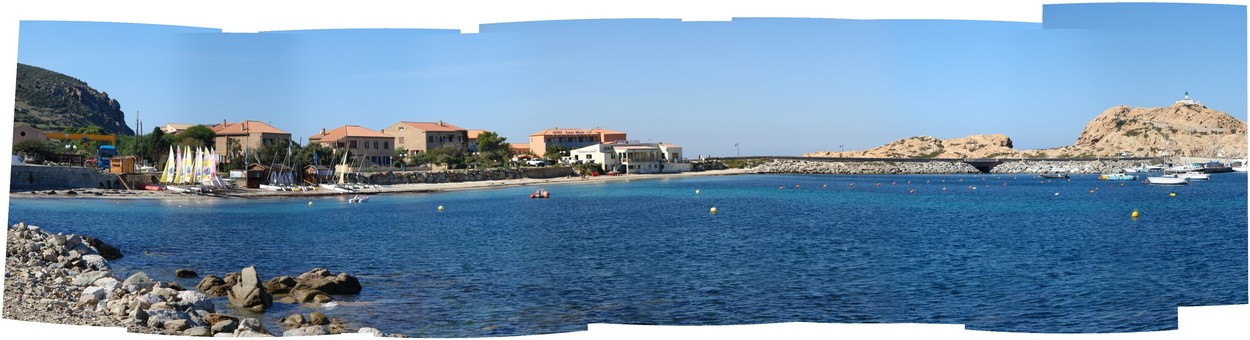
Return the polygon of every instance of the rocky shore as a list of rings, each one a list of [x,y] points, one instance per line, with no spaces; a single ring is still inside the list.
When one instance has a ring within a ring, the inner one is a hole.
[[[220,279],[211,275],[204,277],[194,290],[185,289],[176,283],[152,280],[141,271],[123,279],[114,275],[107,262],[123,257],[116,248],[89,236],[54,234],[37,227],[20,223],[8,227],[3,315],[7,319],[60,324],[123,327],[130,332],[171,335],[229,337],[248,336],[274,336],[257,318],[240,317],[216,310],[212,297],[226,296],[233,307],[261,312],[274,303],[322,303],[334,300],[331,295],[356,294],[361,290],[360,281],[345,272],[335,275],[319,267],[296,277],[282,276],[262,282],[255,268],[249,267]],[[314,311],[306,319],[301,313],[280,318],[283,330],[276,335],[288,336],[335,334],[353,332],[389,336],[374,328],[349,329],[339,320]],[[193,277],[197,274],[189,270],[179,270],[178,277]]]
[[[775,160],[755,166],[752,170],[758,173],[809,174],[949,174],[980,173],[975,167],[962,162],[834,162],[791,160]]]
[[[967,163],[957,161],[931,161],[915,162],[901,161],[897,162],[883,161],[848,162],[825,161],[787,160],[779,159],[757,165],[749,169],[757,173],[808,174],[975,174],[981,172]],[[1120,172],[1122,168],[1137,166],[1140,161],[1110,160],[1007,160],[991,169],[991,173],[1002,174],[1029,174],[1052,173],[1091,174]]]

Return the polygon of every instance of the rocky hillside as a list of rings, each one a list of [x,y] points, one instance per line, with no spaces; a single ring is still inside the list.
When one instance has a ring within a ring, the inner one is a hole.
[[[1247,150],[1247,124],[1225,113],[1208,108],[1200,104],[1177,104],[1169,107],[1147,108],[1114,107],[1105,111],[1088,124],[1072,147],[1098,155],[1115,155],[1121,152],[1128,152],[1135,155],[1160,155],[1164,153],[1171,156],[1190,157],[1245,157]]]
[[[14,119],[15,123],[24,123],[45,131],[60,131],[68,126],[81,127],[96,125],[111,134],[133,135],[134,131],[126,125],[124,114],[119,103],[106,93],[95,90],[82,81],[69,76],[41,68],[18,63],[17,70]]]
[[[1020,158],[1115,157],[1127,153],[1133,156],[1146,157],[1161,156],[1186,157],[1241,158],[1247,155],[1247,124],[1227,114],[1198,104],[1178,103],[1169,107],[1139,108],[1119,106],[1108,109],[1090,121],[1073,145],[1043,150],[1015,150],[1009,137],[1000,134],[980,135],[944,140],[926,136],[911,137],[895,141],[873,149],[841,152],[820,151],[803,154],[807,157],[927,158]]]
[[[976,135],[960,138],[944,140],[928,136],[920,136],[901,139],[876,148],[866,150],[841,152],[821,151],[804,154],[807,157],[841,157],[864,158],[976,158],[999,157],[1018,157],[1020,151],[1013,149],[1012,140],[1006,136],[999,134],[989,134],[987,135]]]

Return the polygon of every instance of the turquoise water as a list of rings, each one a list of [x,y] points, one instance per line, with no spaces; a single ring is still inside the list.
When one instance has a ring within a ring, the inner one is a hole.
[[[278,317],[317,309],[352,324],[423,337],[505,336],[585,330],[588,323],[663,325],[726,325],[789,322],[966,324],[969,329],[1043,333],[1152,331],[1177,328],[1176,306],[1247,304],[1247,175],[1229,172],[1183,187],[1148,186],[1139,182],[1108,182],[1091,175],[1065,180],[1042,180],[1033,176],[953,175],[840,176],[836,175],[759,175],[690,178],[548,186],[552,199],[529,200],[533,187],[428,194],[378,195],[363,205],[336,198],[282,199],[185,201],[66,199],[13,199],[10,203],[9,223],[25,222],[58,232],[90,234],[118,246],[127,256],[111,263],[123,275],[138,271],[191,288],[198,280],[173,278],[173,269],[185,267],[216,276],[255,264],[263,278],[298,274],[318,266],[359,277],[365,289],[359,296],[338,297],[339,305],[318,307],[279,305],[262,315],[270,330],[276,330]],[[1142,214],[1136,221],[1129,216],[1135,208]]]

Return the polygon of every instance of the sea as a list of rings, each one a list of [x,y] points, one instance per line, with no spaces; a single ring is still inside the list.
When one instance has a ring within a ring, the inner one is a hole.
[[[1136,181],[1103,181],[1096,175],[1074,175],[1069,179],[1046,179],[1033,175],[736,175],[578,183],[436,193],[376,195],[361,205],[347,202],[345,197],[315,198],[167,200],[57,199],[10,199],[8,222],[38,225],[52,232],[89,234],[120,248],[126,257],[109,263],[120,277],[141,271],[154,278],[193,288],[199,280],[173,277],[176,268],[220,276],[254,265],[263,279],[321,268],[357,276],[364,290],[324,305],[277,305],[260,315],[230,308],[224,297],[215,300],[218,309],[261,318],[271,332],[280,333],[279,318],[318,310],[353,327],[367,326],[415,337],[471,337],[524,335],[584,331],[590,323],[645,325],[741,325],[792,322],[961,324],[972,330],[1036,333],[1118,333],[1177,329],[1177,307],[1247,304],[1247,175],[1227,172],[1184,186],[1155,186]],[[539,187],[551,191],[550,199],[528,198]]]

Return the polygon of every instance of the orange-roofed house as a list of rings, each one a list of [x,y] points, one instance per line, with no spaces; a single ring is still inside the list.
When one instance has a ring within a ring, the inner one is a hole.
[[[483,130],[469,129],[471,130],[467,130],[468,148],[469,152],[477,152],[477,139],[480,134],[487,131]]]
[[[396,147],[407,149],[407,155],[411,156],[447,145],[463,148],[468,148],[469,141],[467,130],[441,121],[435,122],[412,122],[402,121],[383,129],[381,133],[394,137]]]
[[[224,122],[210,127],[214,133],[214,146],[218,153],[226,156],[222,159],[222,163],[231,163],[229,145],[234,144],[239,145],[239,154],[255,154],[255,150],[265,145],[276,143],[287,144],[291,139],[291,134],[260,121],[249,120],[235,123]],[[248,153],[245,149],[253,150]]]
[[[366,128],[354,125],[346,125],[328,131],[324,129],[319,133],[309,137],[309,143],[316,143],[334,149],[338,152],[351,151],[353,158],[351,164],[363,164],[367,166],[390,166],[393,161],[395,146],[395,137]]]
[[[548,147],[553,146],[561,146],[571,150],[592,145],[626,140],[626,133],[598,128],[590,129],[566,129],[554,128],[541,131],[530,135],[529,140],[530,151],[540,157],[546,157],[545,153]]]

